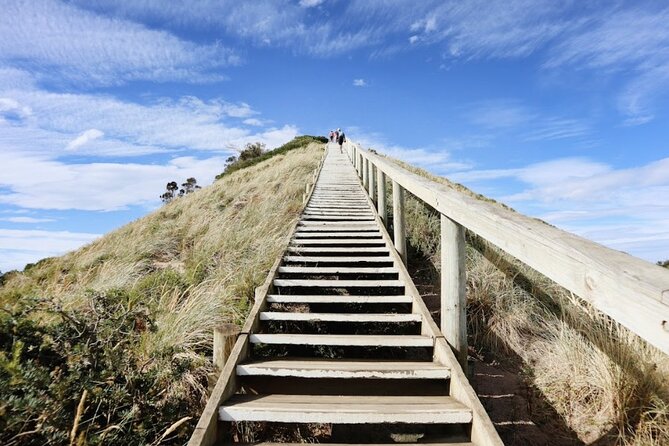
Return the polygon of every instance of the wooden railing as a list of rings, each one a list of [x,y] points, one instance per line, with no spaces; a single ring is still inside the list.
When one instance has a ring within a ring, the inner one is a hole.
[[[465,228],[544,275],[581,298],[665,353],[669,353],[669,270],[558,229],[540,221],[479,199],[413,173],[385,158],[362,148],[357,144],[347,141],[344,147],[370,196],[375,203],[381,219],[386,223],[386,178],[392,181],[394,241],[396,249],[406,263],[406,251],[404,209],[404,190],[408,191],[441,214],[441,329],[462,365],[466,362],[467,349],[465,314]]]

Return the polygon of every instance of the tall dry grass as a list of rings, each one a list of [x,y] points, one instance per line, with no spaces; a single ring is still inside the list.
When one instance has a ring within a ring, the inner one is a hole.
[[[525,378],[542,393],[553,408],[582,441],[589,443],[599,440],[607,444],[642,445],[669,445],[669,357],[552,281],[471,234],[468,234],[467,268],[468,329],[473,347],[493,353],[499,360],[513,358],[522,362],[519,367],[526,371]],[[408,193],[406,212],[407,236],[409,243],[438,270],[440,257],[439,214]],[[444,178],[440,178],[402,162],[396,162],[412,171],[457,190],[487,201],[494,202]]]
[[[302,194],[323,154],[324,144],[311,143],[225,176],[210,186],[169,203],[151,214],[114,231],[78,250],[61,257],[46,259],[23,272],[9,275],[0,290],[0,306],[11,306],[27,296],[48,297],[64,309],[87,308],[91,294],[112,289],[121,290],[129,296],[128,308],[141,305],[151,309],[155,326],[144,330],[133,354],[138,360],[138,372],[149,370],[169,376],[180,375],[180,380],[173,380],[161,394],[162,399],[205,400],[207,376],[213,367],[207,357],[210,353],[213,328],[223,322],[242,323],[253,300],[254,288],[262,283],[275,259],[287,245],[290,229],[302,210]],[[179,372],[180,364],[189,364],[191,369]],[[165,420],[167,426],[177,420]]]

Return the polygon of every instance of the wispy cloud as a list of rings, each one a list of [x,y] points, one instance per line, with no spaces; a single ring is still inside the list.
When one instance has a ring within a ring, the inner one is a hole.
[[[146,104],[138,104],[100,95],[51,93],[41,90],[12,90],[4,93],[7,101],[12,101],[12,109],[20,108],[31,109],[31,119],[20,126],[5,125],[0,135],[0,150],[15,150],[46,151],[53,154],[55,149],[64,148],[91,155],[124,155],[129,156],[187,149],[191,150],[227,152],[229,144],[238,145],[258,140],[273,148],[296,135],[297,128],[289,125],[278,128],[269,128],[254,132],[245,127],[235,124],[240,120],[259,114],[248,103],[232,103],[219,99],[206,101],[190,96],[175,100],[165,99]],[[288,139],[281,141],[275,137],[280,133]]]
[[[202,45],[183,40],[168,32],[153,30],[131,21],[108,18],[78,8],[70,4],[51,0],[8,0],[3,3],[3,12],[0,16],[0,63],[10,64],[28,69],[59,82],[64,79],[90,85],[100,85],[117,84],[128,80],[145,79],[157,81],[178,80],[188,82],[204,82],[223,79],[221,75],[213,70],[239,62],[239,57],[230,49],[217,44],[211,45]]]
[[[41,156],[28,156],[19,153],[1,152],[0,161],[5,172],[0,180],[0,186],[11,189],[0,197],[0,203],[8,204],[33,209],[54,209],[65,210],[70,209],[107,211],[122,209],[132,206],[156,203],[167,181],[194,176],[203,184],[211,183],[215,175],[221,172],[225,162],[225,157],[212,157],[200,159],[192,157],[177,157],[164,164],[110,163],[89,163],[67,164]]]
[[[90,129],[83,132],[73,140],[66,146],[66,150],[75,150],[86,144],[91,141],[93,141],[103,136],[104,136],[104,132],[96,129]]]
[[[629,125],[643,124],[653,119],[651,109],[657,93],[669,91],[669,26],[669,8],[646,7],[639,6],[628,9],[615,9],[596,15],[589,21],[588,26],[566,36],[551,49],[551,56],[544,65],[548,68],[555,68],[567,66],[578,69],[596,70],[607,74],[614,73],[631,74],[631,78],[620,94],[618,100],[620,109],[627,117],[625,123]]]
[[[45,257],[60,255],[77,248],[98,238],[101,234],[82,233],[63,231],[22,230],[0,229],[0,271],[7,271],[41,259]]]
[[[660,253],[666,247],[669,219],[669,205],[658,201],[658,197],[669,196],[669,158],[660,159],[641,166],[617,169],[609,165],[586,158],[561,158],[512,169],[478,170],[455,173],[450,178],[468,185],[476,190],[482,187],[499,191],[494,198],[510,204],[521,211],[537,216],[571,231],[614,248],[624,250],[652,261],[669,256],[668,252]],[[509,179],[517,181],[520,185],[520,191],[504,194],[506,188],[494,187]]]
[[[414,165],[428,169],[438,175],[444,175],[451,172],[469,169],[473,166],[468,161],[459,161],[453,160],[450,153],[445,147],[441,148],[404,147],[399,145],[388,143],[382,135],[378,133],[372,133],[366,132],[356,127],[352,127],[347,132],[353,141],[360,144],[365,148],[371,148],[391,157],[399,159]]]
[[[322,4],[326,0],[300,0],[299,2],[300,6],[309,8],[310,7],[314,7]]]
[[[22,217],[7,217],[5,218],[0,218],[0,221],[4,221],[14,223],[21,223],[32,224],[39,223],[52,222],[56,220],[49,218]]]
[[[465,106],[464,116],[474,125],[493,132],[513,132],[521,141],[536,141],[583,137],[589,134],[590,128],[586,121],[578,119],[547,115],[543,112],[534,109],[516,100],[503,99],[484,101]]]
[[[360,78],[358,79],[354,79],[353,82],[353,86],[358,87],[363,87],[367,86],[367,83],[364,79]]]

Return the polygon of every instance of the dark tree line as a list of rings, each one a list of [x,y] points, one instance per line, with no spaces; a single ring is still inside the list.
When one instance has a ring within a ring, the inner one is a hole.
[[[191,177],[186,180],[186,182],[181,184],[181,189],[175,181],[168,182],[166,186],[166,190],[160,197],[163,203],[167,203],[171,202],[174,198],[180,197],[193,192],[201,188],[197,183],[197,179]]]

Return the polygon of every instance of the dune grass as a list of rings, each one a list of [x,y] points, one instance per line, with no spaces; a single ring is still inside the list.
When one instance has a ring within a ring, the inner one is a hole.
[[[258,163],[225,175],[212,185],[171,202],[156,211],[62,257],[46,259],[23,271],[6,275],[0,293],[0,391],[0,444],[38,444],[67,442],[76,409],[81,404],[79,428],[75,436],[76,444],[153,444],[172,424],[182,422],[162,444],[185,442],[206,398],[213,327],[224,322],[241,323],[246,317],[256,286],[261,284],[274,261],[287,244],[290,229],[302,210],[302,194],[323,153],[323,144],[307,141],[307,145],[277,154]],[[40,407],[39,394],[46,401]]]
[[[585,443],[637,445],[669,445],[669,357],[549,279],[472,234],[467,233],[467,314],[470,344],[503,362],[513,359],[525,373],[525,379],[540,391],[569,428]],[[440,225],[438,213],[410,194],[406,194],[405,206],[408,244],[438,271],[440,267]],[[434,176],[425,171],[391,159],[411,171],[483,200],[494,202],[444,178]],[[411,274],[425,274],[424,270],[413,270]],[[433,274],[433,279],[438,287],[438,274]]]

